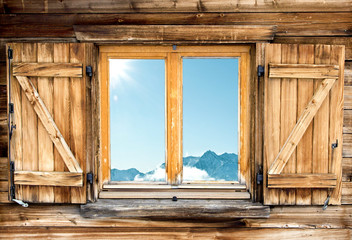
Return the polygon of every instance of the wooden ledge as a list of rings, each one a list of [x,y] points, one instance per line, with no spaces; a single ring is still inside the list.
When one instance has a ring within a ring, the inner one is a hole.
[[[180,199],[177,201],[172,201],[172,199],[101,199],[94,203],[89,203],[85,205],[81,205],[81,215],[86,218],[108,217],[111,218],[128,218],[163,219],[216,219],[220,220],[225,219],[254,218],[268,218],[270,214],[270,208],[259,203],[253,203],[249,201],[239,200],[192,200]]]

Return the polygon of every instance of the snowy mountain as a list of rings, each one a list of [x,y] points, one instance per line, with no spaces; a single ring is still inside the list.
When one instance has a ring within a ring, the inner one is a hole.
[[[195,176],[194,180],[219,180],[234,181],[238,179],[237,172],[238,174],[238,158],[237,154],[231,153],[226,153],[218,155],[214,152],[209,150],[200,157],[189,156],[183,158],[184,170],[184,176],[187,171],[187,176],[192,175],[193,171]],[[153,170],[146,173],[143,173],[134,168],[126,170],[122,170],[114,169],[111,170],[111,181],[164,181],[165,177],[165,162],[157,168]],[[197,175],[201,178],[197,179]]]

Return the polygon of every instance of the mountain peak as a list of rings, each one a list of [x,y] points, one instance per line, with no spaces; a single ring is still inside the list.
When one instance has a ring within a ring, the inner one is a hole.
[[[203,155],[204,156],[215,156],[213,155],[218,156],[216,153],[210,150],[206,151]]]

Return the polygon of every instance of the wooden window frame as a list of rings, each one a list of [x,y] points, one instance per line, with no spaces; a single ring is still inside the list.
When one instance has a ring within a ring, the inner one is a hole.
[[[182,176],[182,108],[182,57],[233,57],[239,59],[239,77],[240,111],[239,155],[238,180],[237,189],[243,189],[248,190],[250,187],[250,150],[251,128],[250,124],[253,120],[251,117],[251,83],[251,46],[245,45],[237,45],[223,46],[177,46],[175,50],[172,46],[99,46],[99,80],[98,82],[100,90],[100,152],[98,164],[98,174],[99,190],[106,188],[116,188],[120,187],[125,188],[146,189],[150,188],[157,189],[168,188],[176,185],[182,188],[181,182]],[[110,132],[109,99],[109,60],[114,58],[139,59],[164,59],[166,66],[165,72],[166,112],[166,159],[167,185],[158,185],[151,183],[123,183],[118,186],[110,184]],[[208,189],[210,184],[214,188],[225,189],[226,185],[211,184],[207,181],[202,184],[194,184],[193,188],[204,188]],[[167,68],[177,62],[176,71],[168,72]]]

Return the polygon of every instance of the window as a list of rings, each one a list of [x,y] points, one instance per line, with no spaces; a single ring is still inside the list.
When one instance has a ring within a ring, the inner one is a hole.
[[[249,60],[249,47],[245,46],[212,47],[208,46],[177,46],[176,49],[170,46],[104,46],[100,48],[101,78],[101,92],[102,174],[102,184],[108,188],[113,185],[117,188],[126,185],[131,188],[144,186],[173,187],[215,188],[240,186],[243,190],[247,175],[239,172],[243,164],[245,172],[249,156],[249,127],[247,123],[249,117],[248,98]]]

